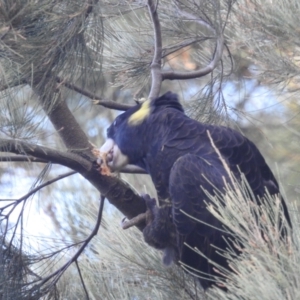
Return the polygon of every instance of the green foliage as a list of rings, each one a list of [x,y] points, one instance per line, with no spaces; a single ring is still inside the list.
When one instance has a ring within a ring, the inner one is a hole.
[[[228,258],[232,272],[225,270],[219,271],[227,277],[222,283],[228,288],[228,293],[215,289],[208,293],[213,297],[211,298],[226,299],[298,299],[300,295],[299,292],[299,275],[296,270],[299,263],[300,257],[299,247],[300,237],[298,228],[299,224],[298,211],[290,209],[293,224],[294,224],[293,230],[291,230],[284,219],[280,204],[280,199],[272,197],[268,195],[262,199],[260,205],[253,202],[253,196],[246,182],[239,184],[235,181],[235,190],[228,189],[225,197],[217,196],[214,197],[210,196],[212,203],[208,207],[209,211],[223,222],[225,231],[231,234],[230,240],[234,242],[234,247],[240,251],[238,258],[233,248],[228,248],[228,252],[222,253]]]
[[[100,294],[102,299],[166,299],[170,298],[175,299],[192,299],[193,295],[202,293],[200,287],[196,288],[194,281],[181,270],[175,266],[169,268],[163,267],[161,254],[144,243],[141,233],[134,229],[123,231],[118,224],[117,219],[121,220],[121,216],[106,219],[104,224],[105,229],[101,228],[97,237],[93,242],[91,246],[90,251],[81,257],[79,264],[82,269],[82,273],[85,279],[85,283],[92,299],[98,299]],[[76,273],[70,272],[61,284],[63,287],[62,292],[65,297],[71,297],[82,293],[82,289]],[[74,285],[74,280],[78,280],[76,289],[69,287]]]

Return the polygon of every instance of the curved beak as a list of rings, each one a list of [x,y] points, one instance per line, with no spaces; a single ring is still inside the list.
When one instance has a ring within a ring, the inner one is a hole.
[[[114,143],[113,139],[110,138],[106,140],[106,141],[99,150],[100,150],[101,153],[109,153],[113,148],[115,143]]]
[[[108,165],[114,170],[112,171],[119,170],[123,167],[128,164],[129,160],[127,156],[122,153],[118,146],[114,141],[113,139],[109,138],[105,142],[100,149],[101,154],[102,153],[111,154],[112,156],[112,160],[108,162]]]

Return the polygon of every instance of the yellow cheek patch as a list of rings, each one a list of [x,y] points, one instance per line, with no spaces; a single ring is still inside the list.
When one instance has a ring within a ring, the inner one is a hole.
[[[150,102],[150,100],[146,100],[141,106],[140,109],[130,116],[128,120],[128,124],[131,125],[137,125],[141,124],[146,117],[150,115],[151,111]]]

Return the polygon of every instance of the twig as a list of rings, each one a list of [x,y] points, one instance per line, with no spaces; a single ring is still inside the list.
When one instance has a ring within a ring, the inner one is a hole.
[[[23,229],[23,215],[25,207],[26,201],[29,197],[46,186],[47,186],[55,182],[64,178],[72,175],[76,173],[75,171],[71,171],[59,176],[40,185],[33,189],[29,192],[20,198],[7,205],[0,207],[0,215],[2,215],[2,212],[6,209],[10,207],[11,207],[10,211],[4,215],[4,219],[6,219],[6,223],[8,223],[8,219],[10,215],[16,208],[20,203],[22,203],[22,207],[14,226],[14,229],[12,233],[8,247],[10,248],[12,245],[18,228],[19,222],[20,224],[20,232],[21,230],[19,245],[20,255],[22,255],[21,250],[22,252],[23,233],[22,235]],[[5,201],[7,199],[0,199]],[[7,227],[6,230],[8,229]]]
[[[237,193],[240,198],[242,199],[243,197],[241,193],[241,191],[237,184],[235,179],[228,165],[228,164],[215,144],[213,138],[212,138],[210,133],[208,129],[207,132],[209,139],[212,146],[219,158],[225,170],[229,177],[231,182],[234,189]],[[225,182],[226,187],[227,186],[227,182]]]
[[[72,263],[76,261],[85,248],[87,246],[94,236],[96,236],[100,227],[101,223],[102,216],[104,205],[105,196],[101,195],[100,200],[100,205],[99,209],[96,223],[94,228],[90,235],[83,241],[82,240],[82,244],[73,257],[66,262],[63,266],[42,280],[38,285],[42,285],[49,281],[51,278],[56,277],[52,284],[55,284],[59,279]]]
[[[124,230],[137,225],[141,223],[146,221],[147,212],[145,213],[140,214],[133,218],[129,220],[122,222],[121,225],[122,229],[124,229]]]
[[[149,95],[149,99],[157,98],[159,95],[161,87],[162,81],[161,65],[162,53],[162,44],[161,29],[159,20],[157,12],[157,8],[158,0],[156,4],[155,5],[154,0],[148,0],[147,3],[148,8],[151,19],[153,23],[154,31],[154,37],[155,41],[154,50],[154,55],[151,66],[151,79],[152,77],[151,89]]]
[[[87,7],[85,15],[85,18],[88,18],[89,14],[92,13],[94,6],[99,2],[98,0],[94,1],[96,0],[92,1],[94,0],[90,0],[88,1],[87,2]]]
[[[116,102],[115,101],[105,100],[94,100],[92,101],[94,105],[100,105],[107,108],[112,109],[118,110],[121,111],[125,111],[133,107],[134,105],[125,104]]]
[[[107,108],[123,111],[125,111],[132,107],[132,105],[124,104],[115,102],[115,101],[106,100],[99,96],[81,88],[74,84],[62,79],[58,77],[56,77],[56,81],[61,85],[63,85],[68,88],[68,89],[73,90],[91,99],[94,105],[100,105]]]
[[[170,55],[177,52],[178,51],[182,49],[195,44],[201,42],[212,39],[212,37],[200,37],[202,38],[192,39],[188,41],[185,41],[181,43],[166,47],[163,48],[163,51],[162,58],[165,58]]]
[[[80,268],[78,262],[78,260],[75,261],[75,262],[77,270],[79,274],[80,280],[86,295],[87,300],[91,299],[89,297],[89,296],[86,286],[84,282]]]
[[[12,247],[13,241],[15,237],[19,222],[23,215],[24,210],[24,206],[26,201],[24,201],[22,206],[21,211],[18,216],[17,221],[15,223],[14,229],[9,242],[8,247],[10,249]],[[6,217],[7,222],[8,221],[8,217],[9,215],[15,208],[20,202],[19,202],[15,205],[14,206]],[[21,245],[20,243],[19,248],[20,254],[22,250],[22,243]],[[22,225],[21,227],[21,239],[22,237]],[[2,208],[1,209],[2,211]]]
[[[16,200],[12,203],[8,204],[5,206],[1,207],[1,210],[3,210],[13,205],[15,206],[21,202],[25,200],[32,195],[41,189],[57,181],[67,177],[73,175],[77,173],[76,171],[70,171],[66,173],[58,176],[40,185],[33,189],[29,192],[20,198]],[[1,200],[3,200],[2,198]]]
[[[1,33],[0,40],[3,40],[10,30],[12,29],[11,26],[6,26],[8,27],[2,27],[1,29]],[[4,33],[2,32],[5,31]]]
[[[217,39],[216,45],[213,57],[209,64],[206,66],[198,70],[190,72],[172,71],[163,71],[162,74],[162,80],[181,80],[192,79],[205,76],[213,71],[222,57],[222,55],[224,44],[224,39],[223,34],[220,34],[220,35]]]
[[[8,83],[0,85],[0,92],[5,90],[8,89],[23,85],[25,85],[27,82],[24,80],[22,79],[18,81],[11,84],[8,84]]]
[[[69,171],[52,179],[40,185],[33,189],[28,193],[22,197],[17,201],[19,201],[27,199],[27,198],[39,190],[51,184],[64,178],[68,177],[77,173],[76,171]]]

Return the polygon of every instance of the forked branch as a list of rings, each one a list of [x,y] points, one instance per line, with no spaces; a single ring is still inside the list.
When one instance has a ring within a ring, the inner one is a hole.
[[[204,39],[200,39],[198,40],[215,39],[215,47],[213,55],[209,63],[205,66],[195,71],[184,72],[182,71],[162,71],[162,61],[163,53],[160,23],[157,12],[157,6],[158,2],[156,3],[152,0],[148,0],[148,8],[154,28],[154,38],[155,42],[154,47],[154,54],[151,66],[151,75],[152,83],[149,98],[152,99],[159,95],[162,81],[167,80],[184,80],[202,77],[212,72],[217,66],[220,61],[221,61],[224,47],[224,40],[222,24],[222,20],[220,12],[220,5],[216,2],[214,14],[215,20],[213,25],[209,20],[206,20],[197,15],[194,15],[183,10],[176,6],[176,13],[183,19],[190,22],[190,21],[198,23],[201,27],[210,33],[210,36]]]

